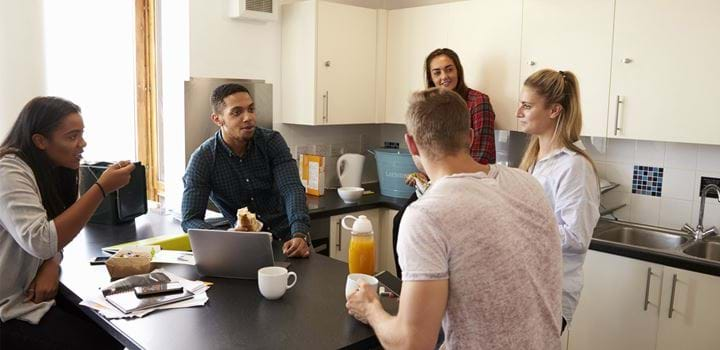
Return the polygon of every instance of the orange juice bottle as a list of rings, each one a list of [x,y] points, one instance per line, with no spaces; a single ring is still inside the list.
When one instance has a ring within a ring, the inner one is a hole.
[[[347,216],[342,219],[342,226],[351,231],[351,236],[348,260],[350,273],[362,273],[370,275],[374,274],[375,270],[375,249],[373,229],[371,221],[364,215],[360,215],[359,217]],[[345,224],[346,219],[355,219],[352,228]]]

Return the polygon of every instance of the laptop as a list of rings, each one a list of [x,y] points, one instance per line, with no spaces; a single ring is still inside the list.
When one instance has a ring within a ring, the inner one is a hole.
[[[272,248],[272,234],[268,232],[245,232],[218,230],[191,229],[188,232],[191,246],[196,263],[196,267],[199,273],[205,276],[247,279],[257,279],[257,273],[258,269],[269,266],[274,266],[274,260]]]

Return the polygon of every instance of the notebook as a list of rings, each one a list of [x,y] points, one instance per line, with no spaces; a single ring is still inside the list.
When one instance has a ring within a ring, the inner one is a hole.
[[[186,290],[182,293],[166,295],[160,295],[152,297],[138,298],[134,293],[134,287],[144,286],[170,282],[171,280],[167,275],[161,272],[153,272],[146,274],[130,276],[119,280],[102,289],[102,293],[107,301],[124,313],[129,313],[185,300],[193,298],[194,294]]]
[[[121,248],[131,246],[139,246],[158,245],[163,249],[167,250],[190,251],[191,249],[188,234],[184,233],[179,234],[169,234],[157,236],[141,240],[130,242],[128,242],[112,246],[102,248],[102,250],[108,253],[115,253]]]

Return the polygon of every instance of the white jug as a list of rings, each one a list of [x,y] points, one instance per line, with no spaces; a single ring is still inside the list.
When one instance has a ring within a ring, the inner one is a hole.
[[[342,155],[338,158],[336,168],[341,187],[361,187],[361,181],[365,157],[364,155],[351,153],[347,153]]]

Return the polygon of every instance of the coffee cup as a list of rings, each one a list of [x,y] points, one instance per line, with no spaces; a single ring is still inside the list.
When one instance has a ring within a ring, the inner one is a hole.
[[[370,285],[377,293],[379,283],[378,279],[370,275],[359,273],[352,273],[347,276],[345,291],[346,301],[355,291],[359,290],[360,282]]]
[[[281,298],[287,290],[293,287],[297,281],[297,274],[294,272],[289,272],[285,267],[272,266],[270,267],[265,267],[258,270],[258,285],[260,292],[266,299],[273,300]],[[294,277],[293,281],[290,285],[288,283],[290,275]]]

